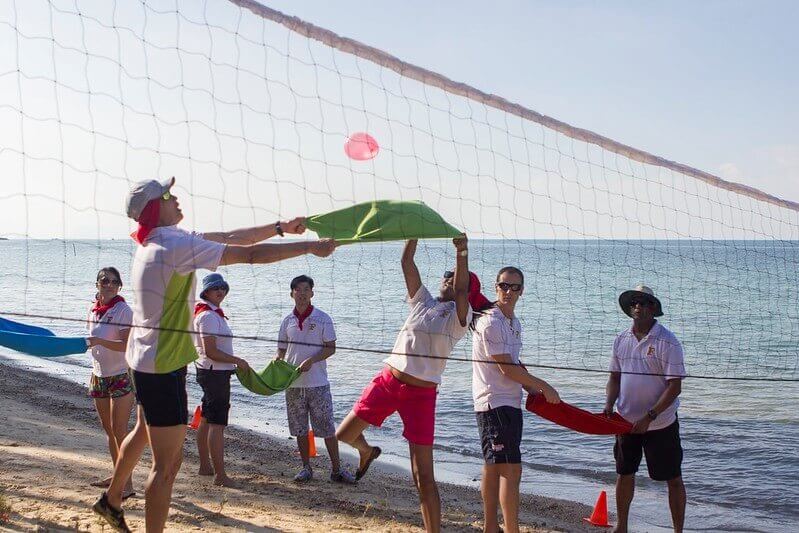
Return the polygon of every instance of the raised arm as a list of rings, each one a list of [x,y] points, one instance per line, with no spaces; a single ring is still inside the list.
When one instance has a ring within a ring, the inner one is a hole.
[[[460,324],[464,327],[467,325],[467,320],[469,308],[468,297],[469,289],[468,250],[468,241],[466,235],[452,240],[456,250],[456,264],[454,274],[454,283],[456,310]]]
[[[402,254],[401,263],[403,273],[409,297],[414,297],[422,285],[420,275],[414,259],[418,241],[415,238],[407,241]]]
[[[497,362],[500,372],[506,377],[522,385],[529,393],[542,393],[548,403],[556,404],[560,402],[560,398],[556,390],[545,381],[532,375],[520,364],[515,364],[509,354],[501,354],[491,356],[493,360]]]
[[[239,264],[262,264],[275,262],[310,253],[319,257],[328,257],[334,250],[337,245],[335,241],[330,239],[323,239],[318,241],[313,241],[277,244],[270,244],[264,243],[245,246],[235,245],[228,245],[223,253],[220,264],[224,265]]]
[[[293,234],[302,234],[305,230],[305,217],[298,217],[288,221],[279,221],[275,223],[254,227],[237,229],[227,232],[212,232],[202,234],[205,239],[226,244],[235,245],[251,245],[268,239],[278,234],[278,229],[284,233]]]

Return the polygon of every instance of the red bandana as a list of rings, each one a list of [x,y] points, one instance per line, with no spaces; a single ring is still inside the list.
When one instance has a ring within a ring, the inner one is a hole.
[[[491,301],[486,298],[481,292],[481,284],[476,274],[472,272],[469,272],[470,279],[468,300],[470,305],[474,311],[481,311],[487,308],[491,305]]]
[[[100,304],[99,300],[95,301],[94,305],[91,311],[97,315],[98,320],[102,318],[106,312],[119,302],[125,301],[122,296],[116,295],[110,300],[104,304]]]
[[[214,311],[208,304],[204,303],[196,303],[194,310],[194,316],[196,316],[204,311],[211,311],[217,313],[221,318],[228,319],[223,312],[222,308],[218,307]]]
[[[143,245],[147,237],[154,228],[157,227],[160,215],[160,203],[159,199],[155,199],[148,202],[138,219],[138,230],[130,234],[131,236],[138,244]]]
[[[303,324],[304,320],[308,318],[314,309],[312,305],[309,305],[305,312],[301,314],[297,311],[296,307],[294,308],[293,313],[298,319],[298,326],[301,331],[303,328]]]

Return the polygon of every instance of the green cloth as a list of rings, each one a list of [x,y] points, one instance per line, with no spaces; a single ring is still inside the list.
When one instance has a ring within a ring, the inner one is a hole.
[[[258,373],[250,368],[246,372],[238,368],[236,372],[237,377],[243,386],[254,393],[269,396],[285,390],[299,377],[300,373],[299,369],[283,360],[273,360],[262,372]]]
[[[358,204],[350,207],[324,214],[307,217],[306,226],[322,237],[332,238],[342,244],[357,242],[369,242],[429,238],[453,238],[462,236],[463,232],[449,224],[436,212],[420,201],[403,201],[382,200]]]

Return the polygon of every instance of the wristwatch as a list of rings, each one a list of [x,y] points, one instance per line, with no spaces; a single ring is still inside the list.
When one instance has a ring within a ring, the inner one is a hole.
[[[280,221],[279,221],[275,223],[275,228],[276,234],[282,237],[284,236],[284,232],[281,225]]]
[[[458,255],[462,257],[467,257],[468,255],[468,249],[465,249],[458,252]]]
[[[649,419],[653,421],[657,418],[658,414],[654,409],[650,409],[647,413],[647,415],[649,418]]]

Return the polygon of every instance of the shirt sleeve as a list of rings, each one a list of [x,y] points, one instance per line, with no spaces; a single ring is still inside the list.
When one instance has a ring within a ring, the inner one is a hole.
[[[288,320],[284,318],[282,322],[279,330],[277,347],[280,349],[286,350],[288,347],[287,324]]]
[[[619,336],[614,340],[613,347],[609,367],[610,372],[621,372],[621,368],[618,356],[618,352]]]
[[[121,331],[129,330],[132,325],[133,321],[133,312],[131,308],[127,305],[123,305],[119,312],[116,315],[114,320],[117,324],[117,328]]]
[[[181,274],[187,274],[193,272],[198,269],[204,269],[215,271],[219,265],[226,245],[205,239],[201,234],[187,232],[183,237],[177,241],[174,251],[174,268]]]
[[[333,322],[331,318],[327,317],[323,324],[322,338],[323,342],[331,342],[336,341],[336,335]]]
[[[417,290],[416,294],[408,298],[408,303],[411,308],[420,303],[422,303],[429,307],[430,300],[434,300],[432,296],[424,285],[420,285],[419,289]]]
[[[215,318],[214,313],[209,311],[204,311],[197,316],[195,320],[195,329],[200,337],[215,337],[219,333]]]
[[[505,354],[510,354],[504,338],[504,334],[501,323],[494,321],[490,321],[486,326],[482,333],[482,341],[485,349],[485,353],[489,356],[493,356]]]
[[[677,379],[681,379],[686,376],[686,372],[684,364],[684,355],[681,343],[675,339],[669,341],[665,341],[667,347],[663,359],[663,372],[666,380]]]

